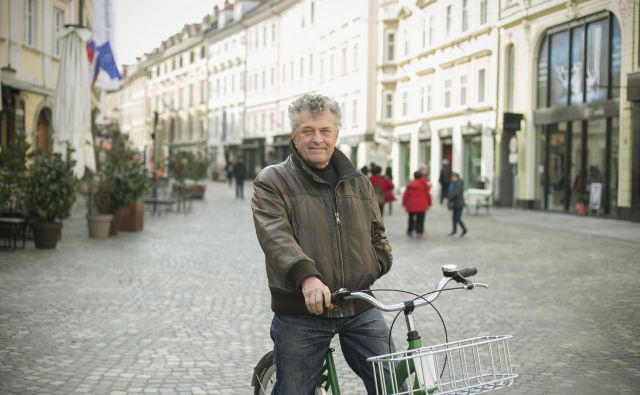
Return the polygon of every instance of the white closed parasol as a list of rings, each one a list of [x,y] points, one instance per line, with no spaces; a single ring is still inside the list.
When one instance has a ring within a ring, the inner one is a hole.
[[[93,139],[91,131],[91,93],[90,66],[87,54],[86,43],[90,36],[90,32],[84,28],[68,27],[61,34],[61,60],[58,74],[55,103],[52,122],[54,130],[53,134],[54,152],[66,153],[67,144],[74,149],[73,158],[77,161],[73,172],[81,179],[85,172],[85,167],[95,172],[96,166]]]

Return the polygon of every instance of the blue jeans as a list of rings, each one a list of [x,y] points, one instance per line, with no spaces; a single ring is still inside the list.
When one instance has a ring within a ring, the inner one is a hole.
[[[342,352],[349,366],[363,380],[368,394],[376,394],[372,365],[365,360],[370,357],[389,353],[388,335],[389,330],[379,310],[372,308],[354,317],[333,319],[311,316],[300,316],[275,314],[271,326],[271,336],[274,342],[274,353],[277,381],[271,395],[310,395],[314,393],[315,386],[331,341],[335,334],[339,335]],[[390,350],[395,351],[393,343]]]
[[[457,228],[457,224],[461,224],[460,225],[465,233],[466,233],[467,230],[464,224],[461,219],[464,207],[454,207],[453,210],[452,216],[453,228],[452,233],[456,234]]]

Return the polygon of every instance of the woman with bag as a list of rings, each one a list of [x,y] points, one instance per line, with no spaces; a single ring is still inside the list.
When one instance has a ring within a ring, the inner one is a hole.
[[[424,223],[426,212],[431,207],[431,200],[430,187],[428,181],[423,176],[421,170],[414,172],[414,180],[408,184],[403,195],[403,205],[409,216],[407,235],[412,238],[414,230],[418,239],[422,239],[424,231]]]

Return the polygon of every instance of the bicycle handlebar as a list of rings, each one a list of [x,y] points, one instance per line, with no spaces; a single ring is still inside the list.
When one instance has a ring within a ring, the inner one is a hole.
[[[478,273],[476,267],[470,268],[458,269],[456,265],[445,265],[442,267],[443,275],[434,291],[427,296],[416,298],[412,300],[401,303],[386,305],[380,302],[374,297],[365,292],[357,291],[352,291],[342,288],[332,293],[331,298],[331,302],[335,304],[341,304],[344,300],[357,299],[364,300],[382,311],[388,312],[399,311],[404,309],[409,306],[418,307],[431,303],[436,299],[447,284],[452,280],[462,284],[465,289],[472,289],[477,286],[481,287],[488,288],[488,285],[480,283],[474,283],[466,279]]]

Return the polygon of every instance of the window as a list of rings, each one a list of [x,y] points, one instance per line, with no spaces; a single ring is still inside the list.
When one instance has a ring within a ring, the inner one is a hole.
[[[321,57],[320,62],[320,81],[323,82],[324,80],[324,59],[325,58]]]
[[[485,69],[481,69],[479,70],[478,71],[478,102],[480,102],[481,103],[485,101],[485,76],[486,72]]]
[[[232,93],[235,92],[235,74],[232,74],[231,77],[231,91]]]
[[[422,27],[421,36],[422,48],[425,48],[427,44],[427,20],[426,18],[422,18]]]
[[[346,48],[342,48],[342,61],[341,74],[344,75],[347,73],[347,48],[345,47]]]
[[[275,43],[276,39],[276,23],[272,24],[272,31],[271,29],[272,37],[272,43]]]
[[[206,95],[206,81],[201,81],[200,84],[200,103],[205,103]]]
[[[189,87],[189,107],[193,106],[194,100],[194,84],[190,84]]]
[[[253,77],[254,77],[253,85],[254,89],[254,90],[258,90],[259,86],[258,81],[258,73],[255,73]]]
[[[352,106],[352,125],[353,127],[357,127],[358,121],[358,117],[357,108],[358,104],[357,103],[357,99],[353,99]]]
[[[309,74],[310,76],[313,75],[313,54],[310,54],[309,57]]]
[[[432,96],[433,92],[432,85],[427,85],[427,99],[426,108],[428,112],[432,110]]]
[[[264,26],[263,29],[263,46],[265,46],[266,48],[267,42],[267,36],[268,38],[267,30],[267,26]]]
[[[405,57],[409,55],[409,48],[410,50],[409,41],[409,34],[407,30],[405,29],[403,33],[404,37],[404,55]]]
[[[304,58],[302,57],[300,58],[299,67],[299,74],[300,78],[303,78],[304,76]]]
[[[429,18],[428,37],[428,44],[431,45],[432,45],[433,41],[433,32],[434,20],[434,16],[430,14]]]
[[[314,24],[315,16],[315,6],[314,1],[311,1],[310,6],[310,24]]]
[[[451,104],[451,89],[452,83],[451,79],[446,79],[444,83],[444,106],[445,108],[449,108]]]
[[[425,109],[425,86],[421,86],[419,90],[419,111],[420,113],[424,113]]]
[[[282,82],[283,84],[286,80],[286,65],[283,65],[282,68]]]
[[[481,0],[480,3],[480,24],[486,24],[487,22],[487,0]]]
[[[329,75],[330,79],[333,79],[334,75],[334,70],[335,58],[333,53],[330,54],[329,63]]]
[[[190,55],[190,60],[189,62],[190,64],[194,62],[195,58],[195,51],[191,52],[190,51],[189,57]]]
[[[270,71],[270,85],[272,88],[275,84],[275,69],[273,66]]]
[[[446,8],[446,35],[449,36],[451,32],[451,20],[452,6],[450,5],[449,4]]]
[[[506,93],[505,110],[509,111],[513,110],[514,88],[514,82],[515,84],[514,76],[515,72],[514,45],[510,44],[507,48],[506,63],[507,61]]]
[[[402,95],[402,114],[405,118],[408,114],[408,92],[403,92]]]
[[[389,120],[393,118],[393,93],[389,92],[388,92],[386,94],[385,92],[384,109],[384,118],[388,120]]]
[[[294,77],[295,69],[294,60],[291,60],[290,65],[290,80],[293,81]]]
[[[390,62],[394,61],[395,55],[395,32],[387,32],[386,37],[386,60]]]
[[[358,69],[358,43],[355,43],[353,47],[353,67],[354,71],[357,71]]]
[[[266,79],[267,81],[266,74],[266,70],[263,70],[262,73],[262,89],[264,90],[266,87]]]
[[[463,0],[462,5],[462,31],[466,31],[468,28],[468,0]]]
[[[31,46],[35,46],[36,42],[37,10],[37,0],[26,0],[24,13],[25,17],[24,28],[24,40],[25,44]]]
[[[204,47],[203,45],[200,49],[200,55],[201,59],[204,59],[206,55],[205,45]]]
[[[61,56],[60,50],[61,51],[59,39],[58,35],[64,27],[64,11],[54,7],[54,33],[53,37],[54,41],[54,56]]]
[[[467,90],[467,76],[463,74],[460,78],[460,104],[464,106],[466,104]]]
[[[254,47],[257,49],[259,45],[259,34],[257,29],[256,28],[254,35]]]
[[[183,106],[185,103],[185,101],[183,100],[185,93],[185,91],[183,87],[180,87],[179,90],[178,102],[178,106],[179,108],[183,108]]]

